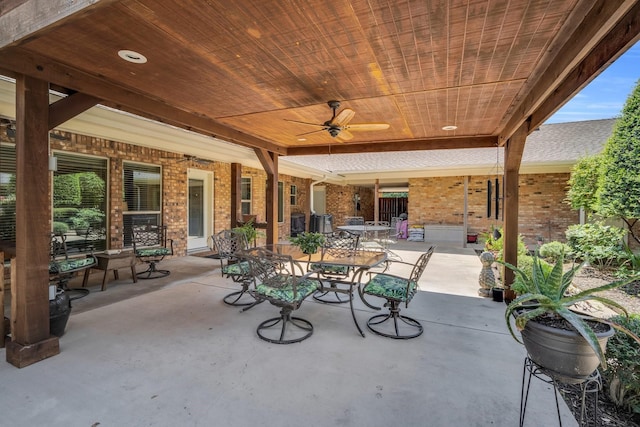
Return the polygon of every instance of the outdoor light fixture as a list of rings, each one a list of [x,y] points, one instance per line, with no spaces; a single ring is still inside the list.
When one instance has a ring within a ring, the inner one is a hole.
[[[453,125],[442,126],[442,130],[449,131],[456,130],[457,128],[457,126]]]
[[[130,50],[120,50],[119,52],[118,50],[118,55],[123,59],[128,62],[139,64],[143,64],[147,62],[147,58],[143,55],[137,52]]]

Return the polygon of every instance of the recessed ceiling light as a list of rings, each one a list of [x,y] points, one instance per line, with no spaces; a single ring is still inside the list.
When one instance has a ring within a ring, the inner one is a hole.
[[[301,142],[303,142],[307,140],[306,138],[298,138],[297,140]]]
[[[119,56],[126,61],[133,63],[140,64],[146,63],[147,62],[147,58],[143,55],[137,52],[130,50],[120,50],[118,53]]]
[[[450,125],[442,127],[442,130],[448,131],[451,130],[456,130],[457,128],[457,126],[453,125]]]

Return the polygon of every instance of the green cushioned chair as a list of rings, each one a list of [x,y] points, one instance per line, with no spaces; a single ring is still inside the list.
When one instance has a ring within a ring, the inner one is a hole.
[[[349,282],[349,276],[354,271],[352,267],[336,264],[330,264],[322,263],[311,263],[308,270],[317,272],[323,286],[323,288],[315,293],[312,297],[317,301],[325,303],[345,303],[349,302],[348,297],[344,297],[345,293],[350,291],[350,287],[346,289],[341,289],[339,285]],[[338,231],[325,234],[325,240],[322,247],[321,254],[321,261],[328,259],[337,259],[350,256],[357,250],[359,242],[359,235],[353,234],[346,231]]]
[[[170,271],[157,268],[157,264],[162,261],[165,257],[173,255],[173,240],[167,238],[167,227],[155,225],[145,225],[141,226],[133,226],[130,230],[133,247],[136,258],[149,265],[143,272],[137,273],[137,277],[143,279],[150,279],[162,277],[169,275]]]
[[[400,305],[404,303],[406,308],[418,289],[418,282],[424,271],[436,246],[431,246],[427,251],[421,255],[415,264],[398,261],[389,261],[389,272],[377,273],[370,273],[370,280],[364,284],[362,292],[365,294],[386,299],[389,310],[387,314],[375,315],[368,320],[367,325],[372,332],[387,337],[398,339],[404,339],[415,338],[423,333],[423,327],[417,320],[400,314]],[[410,275],[395,273],[401,265],[412,266]]]
[[[275,253],[263,248],[255,248],[247,251],[246,258],[250,267],[251,275],[254,286],[249,292],[258,300],[266,300],[276,306],[281,308],[280,316],[266,320],[258,325],[257,332],[258,336],[265,341],[278,344],[287,344],[299,342],[311,336],[313,332],[313,325],[307,320],[292,316],[293,311],[299,309],[303,301],[319,289],[321,284],[312,271],[302,275],[303,269],[301,265],[293,260],[291,256]]]
[[[211,249],[216,253],[214,257],[220,261],[221,273],[223,277],[231,278],[235,282],[240,283],[241,287],[240,291],[235,291],[227,295],[223,299],[223,303],[234,306],[252,306],[257,303],[248,293],[248,289],[250,282],[250,270],[249,263],[240,257],[240,253],[248,247],[247,237],[244,233],[234,230],[223,230],[211,236],[211,240],[212,244]]]
[[[77,257],[70,257],[67,250],[66,239],[66,235],[51,234],[50,258],[48,270],[49,270],[49,279],[50,283],[55,283],[58,288],[69,293],[72,300],[79,298],[88,294],[89,290],[85,288],[87,279],[87,274],[90,269],[97,265],[97,260],[93,254],[87,254]],[[76,288],[72,289],[68,287],[69,280],[76,275],[81,272],[86,274],[83,280],[83,288]]]

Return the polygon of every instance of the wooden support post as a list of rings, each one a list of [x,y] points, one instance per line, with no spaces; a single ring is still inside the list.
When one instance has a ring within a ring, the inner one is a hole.
[[[264,169],[267,174],[266,203],[267,226],[266,235],[266,244],[273,244],[278,242],[278,224],[277,220],[278,208],[278,161],[279,157],[277,153],[271,152],[264,149],[255,148],[254,150]]]
[[[375,179],[374,190],[374,220],[376,225],[378,224],[380,212],[379,211],[379,179]]]
[[[507,142],[505,150],[504,200],[503,255],[504,261],[513,265],[517,265],[518,228],[519,200],[519,170],[525,143],[529,127],[529,121],[526,121]],[[503,286],[505,286],[505,294],[504,298],[507,303],[515,299],[515,293],[510,289],[515,277],[514,272],[510,269],[505,268]]]
[[[50,337],[49,330],[48,271],[50,240],[50,216],[48,155],[48,120],[49,102],[48,83],[34,78],[18,75],[16,80],[16,259],[12,266],[12,306],[11,321],[12,341],[7,344],[6,357],[8,362],[18,367],[23,367],[59,353],[58,337]]]
[[[230,208],[231,212],[230,220],[231,224],[230,223],[231,228],[237,227],[238,223],[238,220],[242,218],[241,215],[241,185],[242,181],[241,177],[242,171],[242,165],[238,163],[231,163],[231,204]]]

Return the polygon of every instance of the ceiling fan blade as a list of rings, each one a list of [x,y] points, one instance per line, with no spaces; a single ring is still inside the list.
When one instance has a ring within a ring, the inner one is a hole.
[[[297,137],[302,136],[308,135],[325,131],[326,129],[323,128],[323,129],[316,130],[296,135]]]
[[[354,117],[355,113],[356,112],[350,109],[346,108],[339,112],[338,115],[331,121],[331,125],[344,126]]]
[[[337,138],[342,140],[347,141],[353,139],[354,136],[348,130],[344,129],[343,128],[337,136]]]
[[[302,124],[314,126],[319,127],[324,127],[324,125],[322,124],[312,123],[300,121],[287,119],[284,119],[285,121]]]
[[[391,126],[386,123],[364,123],[360,124],[353,124],[345,126],[345,129],[360,131],[364,131],[383,130],[387,129]]]

